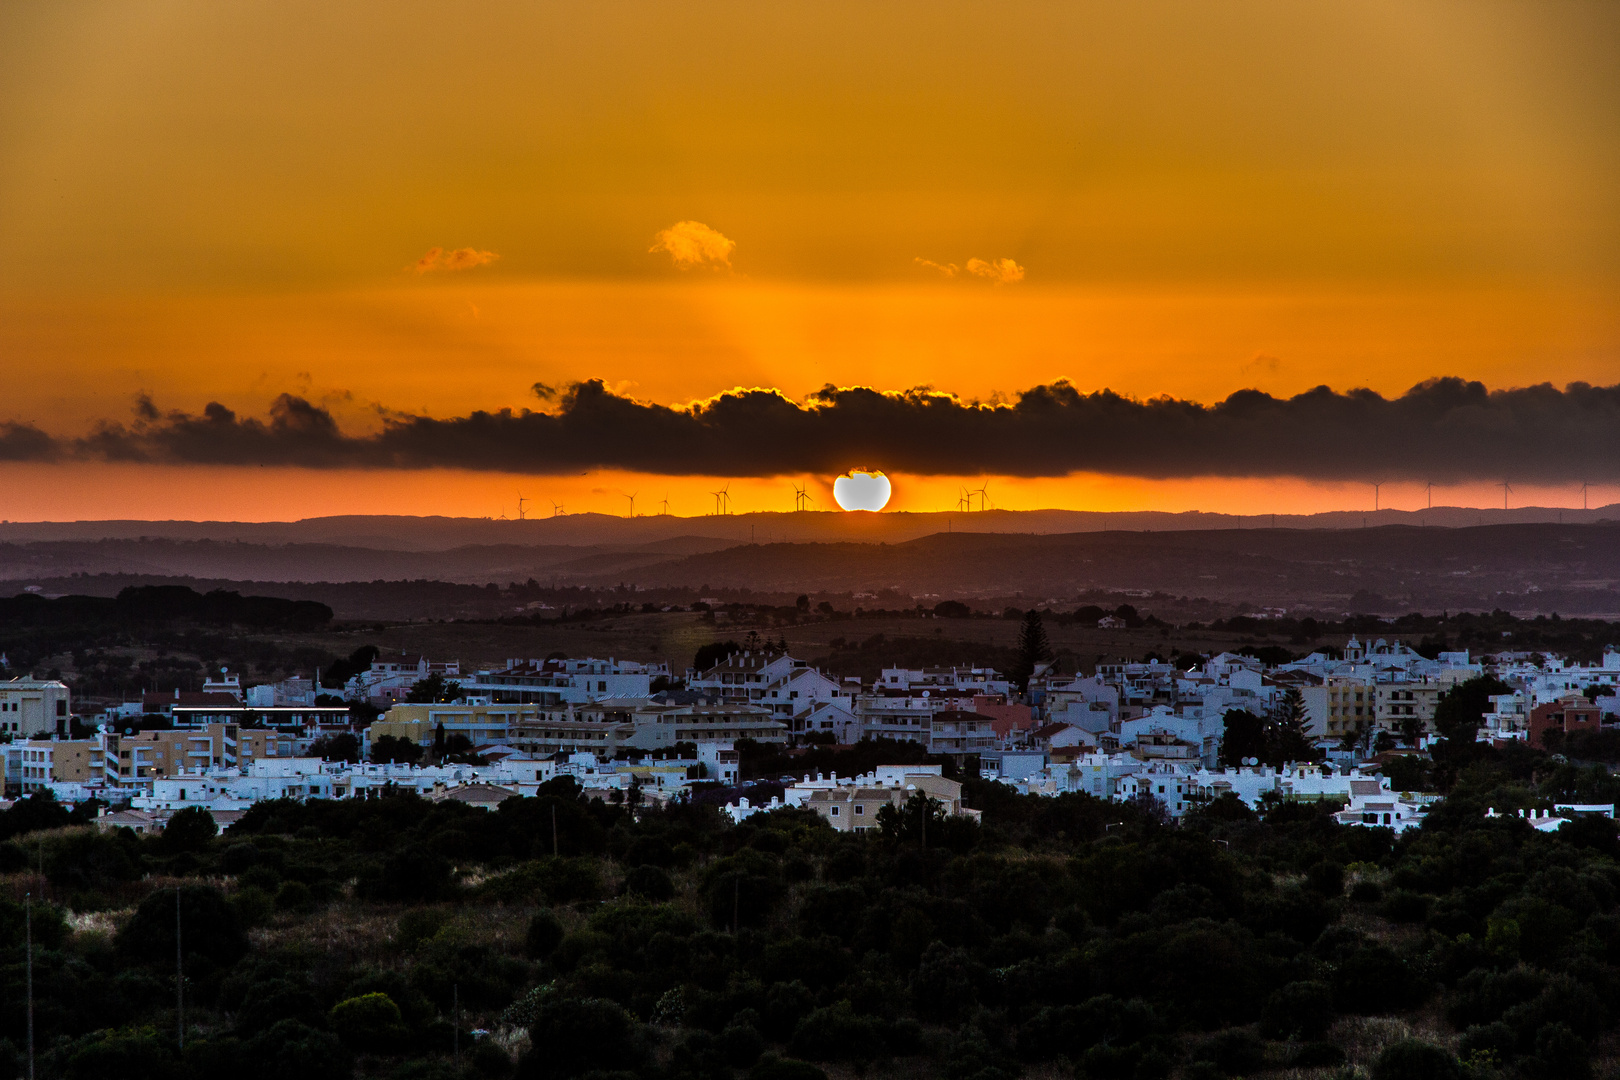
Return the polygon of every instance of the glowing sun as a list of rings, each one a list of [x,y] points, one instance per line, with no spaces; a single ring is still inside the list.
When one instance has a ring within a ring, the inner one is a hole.
[[[836,478],[833,485],[834,498],[842,509],[848,511],[856,510],[875,511],[882,510],[891,497],[892,489],[890,481],[881,471],[853,470]]]

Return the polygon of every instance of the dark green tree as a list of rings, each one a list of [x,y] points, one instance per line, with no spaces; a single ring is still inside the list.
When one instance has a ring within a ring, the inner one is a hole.
[[[171,817],[160,838],[160,846],[168,852],[199,851],[207,847],[218,831],[216,822],[209,811],[200,807],[188,807],[177,812]]]
[[[454,680],[445,680],[441,674],[435,673],[415,683],[407,694],[406,701],[410,703],[451,703],[461,701],[465,696],[460,683]]]
[[[1242,766],[1249,757],[1265,761],[1267,753],[1266,724],[1261,718],[1245,710],[1232,709],[1227,711],[1223,718],[1224,730],[1218,758],[1223,765],[1231,767]]]
[[[1290,686],[1270,717],[1267,733],[1267,749],[1264,758],[1269,764],[1316,761],[1322,754],[1314,747],[1305,735],[1305,707],[1298,687]]]
[[[1052,657],[1050,647],[1039,610],[1032,609],[1024,614],[1016,649],[1017,660],[1011,675],[1021,694],[1027,692],[1029,682],[1038,666]]]
[[[1459,684],[1442,694],[1436,708],[1434,722],[1437,732],[1444,738],[1466,742],[1471,742],[1485,712],[1491,709],[1490,696],[1511,693],[1512,687],[1492,676],[1482,674]]]

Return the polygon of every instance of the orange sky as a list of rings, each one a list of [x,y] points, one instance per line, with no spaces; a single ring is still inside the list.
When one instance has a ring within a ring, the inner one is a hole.
[[[535,404],[529,386],[599,377],[622,392],[670,404],[756,384],[800,396],[827,382],[897,389],[923,384],[981,399],[1064,377],[1083,388],[1214,401],[1244,386],[1290,395],[1320,383],[1398,393],[1427,376],[1454,374],[1500,386],[1620,381],[1620,11],[1605,0],[1460,2],[1031,2],[629,2],[439,5],[396,2],[126,5],[7,4],[0,19],[0,417],[75,436],[102,418],[126,419],[136,393],[191,412],[213,399],[255,416],[282,390],[324,401],[348,429],[375,427],[378,408],[445,416]],[[298,517],[335,508],[499,515],[521,478],[443,473],[368,475],[69,464],[0,466],[2,517]],[[1078,477],[1001,483],[1007,506],[1293,511],[1361,506],[1355,485]],[[607,475],[521,482],[583,508],[601,490],[669,490],[702,504],[709,480]],[[684,268],[656,235],[679,221],[701,221],[734,245]],[[897,504],[953,503],[956,478],[897,483]],[[431,248],[481,252],[465,269],[408,270]],[[973,274],[971,258],[1018,267],[1018,281]],[[1493,505],[1489,484],[1449,501]]]

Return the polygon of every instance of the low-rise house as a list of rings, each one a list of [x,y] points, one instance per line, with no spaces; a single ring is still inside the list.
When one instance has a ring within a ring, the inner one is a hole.
[[[1572,694],[1551,702],[1536,706],[1530,713],[1527,738],[1529,745],[1541,749],[1549,749],[1549,736],[1556,734],[1560,738],[1580,732],[1595,732],[1601,728],[1601,714],[1599,708],[1580,695]]]

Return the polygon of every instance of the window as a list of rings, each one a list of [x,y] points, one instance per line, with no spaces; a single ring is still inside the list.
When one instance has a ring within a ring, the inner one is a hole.
[[[839,807],[834,806],[830,808],[830,816],[835,817],[839,816]]]
[[[864,814],[864,805],[858,804],[854,807],[854,811],[857,816],[860,816]]]

